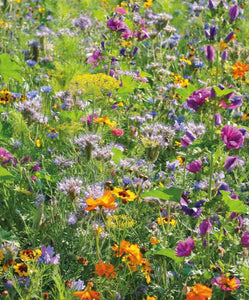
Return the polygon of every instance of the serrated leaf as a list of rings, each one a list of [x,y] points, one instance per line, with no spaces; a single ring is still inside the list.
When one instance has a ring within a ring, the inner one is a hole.
[[[227,95],[233,92],[235,90],[231,89],[224,89],[222,90],[218,87],[213,87],[214,90],[216,94],[216,97],[222,97]]]
[[[12,181],[14,180],[14,176],[4,168],[1,166],[0,167],[0,181]]]
[[[230,192],[224,191],[220,191],[221,195],[222,193],[222,198],[224,202],[228,208],[229,212],[242,213],[249,213],[249,207],[243,203],[243,202],[239,200],[235,200],[230,197]]]
[[[141,194],[141,197],[154,197],[169,201],[180,202],[181,198],[181,196],[184,190],[179,188],[171,187],[169,188],[162,187],[146,192],[145,192]]]
[[[17,64],[15,62],[11,61],[11,57],[9,54],[5,53],[4,53],[0,55],[0,74],[3,78],[6,83],[8,83],[10,78],[12,78],[16,80],[20,83],[24,82],[23,81],[21,74],[20,76],[21,67]]]
[[[176,254],[173,249],[161,249],[153,253],[156,255],[159,255],[168,257],[172,259],[177,263],[181,263],[185,260],[184,259],[183,257],[177,257]]]

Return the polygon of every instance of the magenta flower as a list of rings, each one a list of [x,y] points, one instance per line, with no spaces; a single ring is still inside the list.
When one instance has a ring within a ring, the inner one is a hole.
[[[241,242],[244,247],[249,247],[249,236],[248,232],[244,232],[242,238],[241,237]]]
[[[213,61],[213,60],[215,56],[215,52],[214,48],[210,45],[207,45],[206,49],[205,47],[205,52],[207,60],[209,61]]]
[[[2,167],[3,166],[11,160],[12,160],[14,159],[13,155],[6,151],[4,148],[0,147],[0,163],[2,163]]]
[[[107,28],[108,28],[113,31],[119,31],[119,30],[127,28],[127,27],[123,21],[118,19],[113,18],[109,18],[111,19],[108,19],[107,24]]]
[[[192,144],[192,141],[187,137],[181,137],[181,145],[186,148],[191,144]]]
[[[102,51],[99,49],[98,49],[94,51],[92,56],[89,57],[87,61],[87,63],[94,63],[94,66],[93,64],[92,68],[97,66],[98,64],[98,60],[101,59],[105,59],[103,58],[105,57],[101,56]]]
[[[201,223],[200,224],[199,226],[200,232],[203,236],[210,231],[212,226],[209,220],[207,220]]]
[[[194,241],[191,237],[188,237],[184,242],[180,242],[178,243],[176,248],[174,252],[177,254],[177,257],[185,257],[190,256],[191,252],[195,246]]]
[[[237,17],[239,13],[238,6],[239,5],[236,4],[232,5],[229,9],[230,22],[236,21],[235,20]]]
[[[202,163],[201,159],[197,159],[199,160],[196,160],[192,162],[188,165],[187,164],[186,169],[190,172],[195,173],[199,172],[202,168]]]
[[[126,14],[126,10],[122,7],[117,7],[116,12],[122,15],[125,15]]]
[[[116,136],[122,136],[124,133],[125,132],[121,129],[115,129],[110,132]]]
[[[201,90],[197,90],[191,94],[189,98],[186,99],[188,107],[189,107],[195,110],[196,112],[205,102],[206,98],[210,97],[211,96],[211,92],[210,88],[205,88]]]
[[[243,135],[239,129],[235,127],[229,125],[225,125],[222,129],[221,132],[222,139],[227,146],[227,148],[228,150],[233,149],[237,149],[241,147],[244,141],[244,139]]]
[[[232,104],[227,105],[224,100],[220,102],[220,104],[223,108],[236,109],[242,105],[243,103],[243,97],[239,95],[237,95],[230,99],[231,103]]]

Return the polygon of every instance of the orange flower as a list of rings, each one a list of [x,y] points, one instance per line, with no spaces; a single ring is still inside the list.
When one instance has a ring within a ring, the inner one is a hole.
[[[110,276],[114,278],[117,278],[116,274],[116,270],[112,264],[106,264],[99,260],[99,265],[96,264],[95,267],[96,271],[92,272],[98,274],[100,276],[106,275],[107,279],[110,280]]]
[[[159,243],[160,243],[160,239],[159,241],[156,237],[151,237],[150,240],[151,245],[155,245]]]
[[[101,294],[95,291],[91,290],[91,287],[94,285],[90,282],[89,282],[86,289],[82,291],[78,291],[73,293],[74,296],[80,298],[80,300],[100,300],[100,298],[98,296]]]
[[[234,74],[234,79],[242,78],[245,77],[245,72],[248,72],[249,70],[249,64],[246,65],[242,62],[236,62],[236,64],[231,66],[231,67],[234,71],[230,72],[233,74]]]
[[[90,210],[94,210],[99,206],[100,206],[106,209],[113,209],[113,210],[117,208],[115,205],[114,200],[115,202],[115,198],[116,197],[112,196],[112,192],[108,190],[106,190],[104,194],[101,198],[97,198],[95,201],[90,194],[90,199],[86,199],[86,202],[89,207],[85,208],[85,210],[90,211]]]
[[[109,116],[105,116],[102,118],[94,118],[94,121],[97,123],[101,124],[105,124],[112,128],[114,127],[117,122],[111,122],[108,117]]]
[[[116,246],[112,246],[112,250],[114,251],[118,251],[117,252],[114,256],[120,257],[124,254],[127,253],[128,249],[130,245],[130,242],[129,242],[125,240],[123,240],[120,245],[120,246],[119,248],[117,244],[114,245]]]
[[[198,283],[198,284],[194,285],[196,286],[191,287],[191,292],[186,295],[188,297],[184,300],[205,300],[209,298],[211,299],[212,295],[212,289],[204,285]]]

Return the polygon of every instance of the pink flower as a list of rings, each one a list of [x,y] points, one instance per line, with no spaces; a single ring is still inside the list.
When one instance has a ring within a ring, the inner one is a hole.
[[[110,132],[116,136],[122,136],[124,133],[125,132],[121,129],[115,129]]]
[[[177,254],[177,257],[185,257],[190,256],[191,252],[195,246],[194,241],[191,237],[188,237],[184,242],[180,242],[178,243],[176,248],[174,252]]]
[[[116,12],[122,15],[125,15],[126,14],[126,10],[125,9],[121,7],[117,7]]]
[[[242,132],[237,128],[229,125],[225,125],[222,129],[221,131],[221,135],[222,139],[227,146],[227,148],[228,150],[233,149],[237,149],[241,147],[244,141],[244,138]]]

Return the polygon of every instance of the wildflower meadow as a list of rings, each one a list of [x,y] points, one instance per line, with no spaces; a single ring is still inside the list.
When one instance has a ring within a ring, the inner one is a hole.
[[[6,0],[0,0],[0,299],[23,300],[123,300],[249,300],[249,47],[249,1],[243,0]]]

